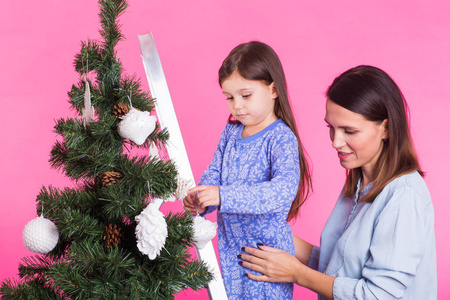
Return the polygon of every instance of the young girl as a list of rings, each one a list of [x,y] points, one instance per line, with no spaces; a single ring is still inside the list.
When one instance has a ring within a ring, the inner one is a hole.
[[[262,273],[263,276],[248,275],[253,279],[275,282],[295,282],[320,294],[319,299],[437,299],[437,279],[433,205],[411,139],[407,118],[407,106],[402,94],[395,82],[382,70],[369,66],[359,66],[345,72],[334,80],[327,93],[325,122],[329,128],[331,141],[342,166],[348,171],[344,188],[322,232],[320,249],[294,236],[297,259],[283,251],[263,246],[259,250],[245,246],[245,251],[253,255],[242,255],[243,266]]]
[[[302,147],[289,101],[283,68],[277,54],[267,45],[260,42],[249,42],[235,47],[224,61],[219,71],[219,83],[226,98],[231,115],[222,135],[212,161],[202,176],[197,187],[191,189],[183,202],[185,206],[193,215],[197,213],[206,214],[218,208],[217,217],[219,231],[218,236],[220,262],[228,299],[292,299],[293,284],[288,283],[260,283],[250,280],[238,263],[243,246],[262,244],[274,246],[294,255],[294,247],[290,225],[287,221],[294,219],[298,215],[300,207],[308,195],[311,187],[310,172]]]

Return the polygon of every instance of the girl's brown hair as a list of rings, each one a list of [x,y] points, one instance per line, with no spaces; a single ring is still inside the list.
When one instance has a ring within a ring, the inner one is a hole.
[[[405,174],[418,171],[420,175],[424,175],[419,164],[410,133],[408,121],[408,107],[403,95],[394,81],[381,69],[375,67],[362,65],[351,69],[338,76],[326,92],[328,99],[341,106],[351,111],[361,115],[368,120],[380,123],[387,119],[388,139],[384,140],[382,152],[375,166],[375,177],[372,188],[360,201],[373,202],[377,196],[389,182]],[[357,183],[362,175],[361,168],[347,170],[345,196],[352,197],[356,192]]]
[[[281,61],[273,49],[269,46],[261,42],[254,41],[242,44],[234,48],[225,59],[219,71],[219,83],[221,86],[224,81],[235,72],[247,80],[253,80],[262,81],[269,86],[273,81],[278,95],[275,101],[274,112],[277,117],[282,119],[295,135],[298,142],[299,162],[301,174],[297,194],[291,206],[287,219],[289,221],[297,217],[301,206],[307,198],[312,190],[311,175],[311,171],[306,157],[306,153],[303,149],[296,125],[295,119],[290,105],[286,81]],[[231,114],[228,121],[233,123]]]

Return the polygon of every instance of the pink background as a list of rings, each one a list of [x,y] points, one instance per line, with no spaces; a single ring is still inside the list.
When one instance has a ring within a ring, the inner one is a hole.
[[[223,59],[235,45],[252,40],[260,40],[272,46],[279,55],[284,65],[291,98],[303,142],[313,164],[315,192],[304,207],[301,218],[293,225],[295,233],[313,243],[318,243],[321,231],[343,184],[344,172],[330,143],[324,121],[324,92],[335,76],[357,64],[372,64],[385,70],[397,81],[410,105],[412,133],[435,205],[439,288],[439,299],[450,298],[449,212],[450,205],[443,191],[448,190],[449,147],[448,119],[450,111],[449,73],[450,67],[450,3],[446,1],[362,1],[358,0],[336,1],[251,1],[245,0],[209,1],[162,1],[134,0],[121,20],[127,40],[119,45],[119,53],[127,73],[134,73],[141,78],[144,88],[148,87],[140,57],[137,35],[153,31],[196,180],[209,163],[228,114],[224,98],[217,83],[217,71]],[[61,173],[51,170],[47,161],[56,136],[52,131],[55,119],[73,115],[68,102],[67,93],[78,78],[72,67],[73,57],[78,52],[81,40],[98,38],[97,2],[93,0],[61,1],[57,0],[25,1],[4,0],[0,12],[1,63],[0,88],[2,135],[0,184],[2,194],[0,204],[0,279],[15,277],[20,258],[33,254],[24,248],[21,236],[24,225],[36,216],[35,198],[42,185],[62,187],[72,185]],[[205,290],[198,293],[187,291],[179,294],[175,299],[208,299]],[[315,294],[296,286],[294,299],[316,299]],[[164,209],[182,209],[179,202]]]

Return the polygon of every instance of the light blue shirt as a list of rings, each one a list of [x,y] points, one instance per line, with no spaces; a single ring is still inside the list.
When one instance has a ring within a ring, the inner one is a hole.
[[[237,255],[242,254],[241,247],[246,246],[254,246],[258,243],[282,249],[289,253],[295,254],[291,227],[286,220],[291,205],[297,193],[300,175],[298,146],[296,137],[287,125],[279,119],[258,133],[246,138],[240,137],[244,126],[240,124],[228,124],[223,132],[211,163],[200,179],[199,184],[203,184],[219,186],[221,203],[220,207],[217,213],[219,254],[223,279],[229,300],[260,299],[272,299],[277,300],[292,299],[293,283],[274,283],[254,281],[245,276],[246,272],[254,272],[239,265]],[[213,211],[217,207],[209,207],[206,213]]]
[[[434,222],[434,211],[429,192],[423,178],[415,172],[400,177],[389,183],[376,198],[373,203],[358,202],[358,193],[351,199],[341,194],[325,226],[321,236],[321,248],[314,247],[309,262],[309,266],[319,271],[334,277],[333,295],[335,300],[360,299],[415,299],[420,300],[437,299],[437,279]],[[370,184],[361,191],[361,197],[372,188]]]

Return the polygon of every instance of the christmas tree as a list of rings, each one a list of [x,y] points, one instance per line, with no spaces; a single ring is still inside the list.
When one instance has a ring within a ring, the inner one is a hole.
[[[154,105],[149,93],[141,90],[140,82],[133,76],[124,76],[122,66],[114,47],[124,39],[117,19],[127,8],[126,0],[100,0],[101,40],[82,42],[80,53],[76,55],[74,63],[75,69],[80,75],[80,82],[73,86],[69,94],[70,102],[78,117],[58,120],[54,131],[60,135],[51,152],[50,162],[51,166],[62,171],[78,184],[76,188],[65,188],[43,187],[37,197],[37,213],[41,216],[28,224],[24,231],[24,241],[32,251],[43,254],[24,258],[19,267],[20,280],[4,280],[0,290],[3,299],[173,299],[177,292],[186,288],[199,289],[205,287],[213,277],[203,262],[193,259],[188,252],[194,241],[193,220],[187,213],[169,213],[165,218],[151,200],[173,198],[177,188],[177,171],[173,162],[162,159],[158,156],[132,156],[130,151],[136,148],[164,147],[169,133],[153,122],[149,133],[138,139],[125,139],[127,128],[119,129],[129,114],[143,114],[148,125]]]

